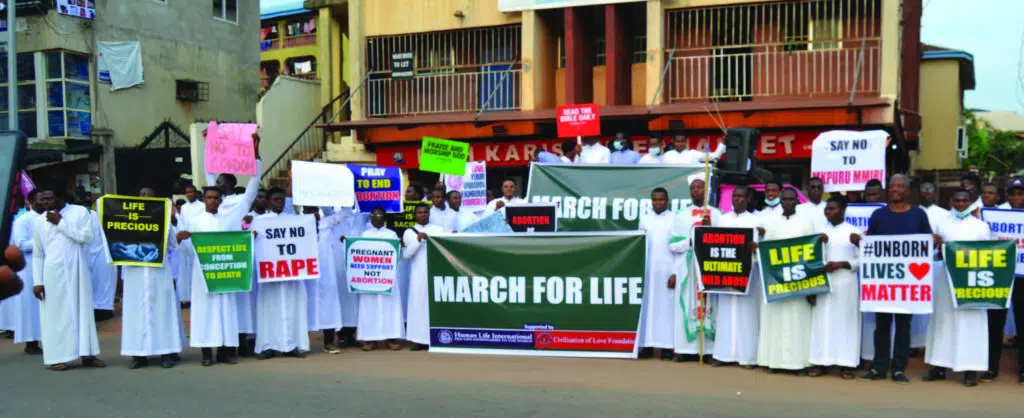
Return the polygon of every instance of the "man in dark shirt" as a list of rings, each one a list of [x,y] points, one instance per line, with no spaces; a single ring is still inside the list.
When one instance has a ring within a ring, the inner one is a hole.
[[[876,326],[873,334],[874,356],[869,372],[860,378],[869,381],[884,379],[891,365],[893,381],[902,384],[908,384],[909,380],[904,373],[908,362],[911,341],[910,329],[912,314],[875,313]],[[888,205],[875,211],[869,219],[868,235],[888,235],[933,234],[925,211],[916,206],[911,206],[906,200],[910,184],[909,178],[898,173],[890,179],[888,190]],[[890,341],[894,316],[895,318],[895,345]],[[890,347],[892,347],[892,355],[890,360]]]

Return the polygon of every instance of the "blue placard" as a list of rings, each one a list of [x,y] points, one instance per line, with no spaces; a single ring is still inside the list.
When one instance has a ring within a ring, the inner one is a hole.
[[[506,221],[504,215],[499,212],[495,212],[490,215],[481,219],[460,232],[467,233],[510,233],[514,232],[513,230]]]
[[[402,201],[403,195],[401,185],[401,173],[399,167],[387,167],[369,166],[349,164],[348,166],[353,175],[355,182],[355,195],[361,212],[370,213],[375,207],[381,207],[388,213],[401,213],[403,209]]]

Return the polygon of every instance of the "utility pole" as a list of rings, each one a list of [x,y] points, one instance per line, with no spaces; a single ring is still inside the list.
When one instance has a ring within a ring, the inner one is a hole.
[[[8,123],[9,130],[14,131],[18,130],[18,93],[16,32],[16,0],[6,0],[7,22],[7,64],[8,86]]]

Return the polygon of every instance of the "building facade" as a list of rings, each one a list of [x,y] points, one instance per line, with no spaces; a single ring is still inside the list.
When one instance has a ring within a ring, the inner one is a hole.
[[[257,3],[226,0],[160,0],[122,2],[110,0],[52,1],[18,2],[19,17],[12,27],[17,33],[19,104],[19,127],[30,137],[29,174],[38,181],[63,180],[80,196],[83,180],[88,178],[86,189],[93,193],[133,193],[145,182],[167,196],[172,182],[190,171],[187,128],[195,120],[254,121],[259,88],[258,74],[259,50],[248,46],[258,42],[259,13]],[[139,42],[143,84],[113,91],[105,68],[99,68],[100,42]],[[8,118],[5,98],[0,118]],[[6,71],[0,86],[6,95]]]
[[[264,91],[271,86],[278,75],[286,75],[297,78],[317,79],[317,69],[319,57],[318,34],[318,21],[316,13],[303,7],[303,0],[290,0],[278,2],[261,2],[260,59],[260,67],[261,87]]]

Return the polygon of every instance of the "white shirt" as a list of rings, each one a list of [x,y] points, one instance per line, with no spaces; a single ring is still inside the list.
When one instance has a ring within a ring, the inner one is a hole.
[[[935,204],[925,207],[921,206],[922,209],[924,209],[928,218],[931,227],[934,232],[940,222],[943,221],[950,216],[950,212],[947,210],[942,208]]]
[[[1002,209],[1012,209],[1012,208],[1009,202],[1006,202],[998,206],[997,207],[997,208]]]
[[[673,150],[675,149],[665,152],[663,159],[664,164],[691,165],[702,163],[705,159],[705,154],[703,151],[695,150]],[[726,149],[725,145],[723,143],[719,143],[715,150],[710,154],[711,160],[717,160],[725,153]]]
[[[664,164],[663,156],[659,155],[655,156],[650,153],[647,153],[642,156],[637,164]]]
[[[815,230],[819,232],[823,230],[828,222],[824,214],[824,210],[827,203],[823,200],[816,204],[809,201],[798,205],[797,208],[797,212],[803,216],[810,218],[814,224]]]
[[[561,159],[563,163],[568,164],[573,164],[576,162],[575,159],[572,160],[567,157],[563,155],[559,157]]]
[[[456,215],[451,217],[451,223],[445,228],[451,231],[456,232],[461,231],[475,223],[480,219],[470,211],[466,210],[460,210],[453,213]]]
[[[430,212],[428,224],[440,226],[449,230],[449,226],[456,215],[452,210],[447,209],[447,207],[438,209],[436,206],[431,205],[429,212]]]
[[[608,164],[610,161],[610,150],[599,142],[592,145],[582,145],[582,151],[579,156],[579,162],[587,164]]]
[[[495,199],[488,203],[484,212],[483,216],[485,217],[490,215],[495,212],[501,212],[503,217],[505,213],[505,208],[511,204],[522,203],[526,203],[526,201],[517,197],[514,197],[510,199],[504,197],[500,197],[502,198]],[[500,209],[496,209],[497,202],[500,201],[504,202],[504,206]]]

